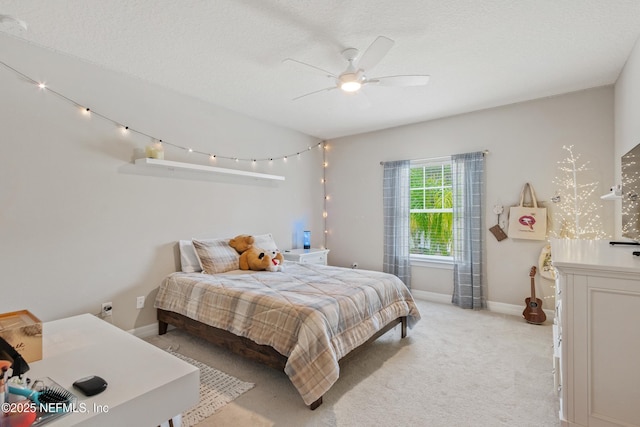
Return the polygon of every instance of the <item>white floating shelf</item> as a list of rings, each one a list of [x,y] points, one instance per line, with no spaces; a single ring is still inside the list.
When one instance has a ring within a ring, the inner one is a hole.
[[[258,179],[284,181],[286,177],[282,176],[239,170],[187,163],[149,158],[140,158],[135,160],[135,166],[156,167],[172,170],[176,170],[202,172],[216,174],[233,175]]]

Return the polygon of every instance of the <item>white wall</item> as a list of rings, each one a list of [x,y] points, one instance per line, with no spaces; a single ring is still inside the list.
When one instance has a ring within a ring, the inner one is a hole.
[[[628,59],[615,85],[615,183],[621,183],[621,157],[635,146],[640,143],[640,121],[638,117],[640,113],[640,43],[637,42]],[[620,238],[622,229],[621,218],[621,201],[616,201],[616,238]]]
[[[540,199],[552,208],[550,200],[556,188],[551,181],[560,174],[557,162],[567,157],[563,145],[574,145],[574,152],[581,154],[582,160],[589,161],[593,170],[583,175],[585,182],[600,182],[597,196],[606,193],[613,180],[613,87],[603,87],[589,90],[371,133],[328,141],[327,191],[330,197],[328,205],[328,246],[331,250],[329,257],[331,264],[350,266],[355,260],[362,268],[381,269],[382,265],[382,161],[429,158],[486,149],[490,151],[486,159],[486,229],[495,224],[496,218],[492,211],[494,204],[513,205],[518,201],[521,188],[526,181],[533,184]],[[499,242],[488,232],[486,239],[488,300],[492,302],[521,305],[530,293],[529,278],[530,267],[537,264],[543,242],[509,239]],[[451,271],[413,266],[413,289],[450,295],[452,290]],[[610,235],[613,231],[613,205],[603,203],[604,229]],[[538,293],[545,297],[553,297],[552,281],[539,280]]]
[[[114,323],[126,330],[155,323],[154,294],[163,277],[176,269],[175,242],[180,239],[272,232],[282,249],[292,248],[295,230],[311,229],[317,246],[322,244],[322,150],[314,149],[286,162],[260,163],[255,171],[286,176],[285,182],[265,184],[255,181],[220,179],[191,179],[136,175],[127,172],[134,150],[142,150],[149,140],[135,135],[123,136],[114,125],[94,116],[87,118],[67,102],[41,90],[0,65],[0,265],[2,289],[0,312],[28,309],[45,321],[85,312],[98,313],[102,302],[114,302]],[[243,157],[265,157],[296,153],[320,142],[308,136],[261,122],[87,63],[0,35],[1,61],[98,112],[148,134],[206,152]],[[165,158],[207,164],[208,158],[168,148]],[[254,170],[249,163],[218,162],[218,166]],[[148,296],[145,309],[135,309],[135,296]]]
[[[123,136],[113,125],[94,116],[88,119],[62,99],[38,89],[0,65],[0,270],[3,274],[0,312],[28,308],[45,321],[84,312],[98,312],[102,301],[114,302],[114,323],[126,330],[155,323],[152,300],[162,277],[176,269],[175,241],[184,238],[272,232],[282,248],[293,247],[296,230],[311,229],[315,247],[322,244],[321,150],[314,150],[288,162],[262,163],[256,167],[219,161],[217,165],[284,175],[286,182],[271,184],[214,178],[194,179],[134,175],[129,167],[134,150],[141,150],[149,141],[136,135]],[[487,228],[496,222],[490,208],[495,204],[513,205],[525,180],[533,183],[541,199],[548,201],[555,191],[551,181],[558,173],[556,162],[566,157],[561,145],[573,145],[594,168],[593,180],[598,180],[603,194],[614,180],[613,88],[607,87],[351,137],[329,141],[327,177],[330,263],[347,266],[357,261],[361,268],[382,269],[381,161],[423,158],[487,149]],[[0,35],[0,48],[4,62],[94,110],[157,137],[208,152],[241,157],[269,157],[303,150],[319,141],[293,131],[279,128],[90,64]],[[536,262],[542,243],[508,240],[499,243],[487,233],[488,300],[520,305],[529,292],[528,271]],[[616,87],[616,159],[634,145],[638,130],[635,115],[639,90],[640,56],[637,45]],[[448,295],[451,290],[450,270],[414,267],[413,288]],[[167,148],[167,159],[207,164],[209,160]],[[605,204],[606,231],[613,232],[612,204]],[[145,309],[135,310],[135,296],[148,296]],[[541,285],[543,297],[553,295],[549,282]]]

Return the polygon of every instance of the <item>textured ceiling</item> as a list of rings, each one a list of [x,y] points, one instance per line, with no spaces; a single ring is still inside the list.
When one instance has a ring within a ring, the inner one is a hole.
[[[1,32],[210,102],[244,114],[324,139],[365,132],[614,83],[640,32],[640,2],[636,0],[347,0],[211,0],[0,0],[0,14],[10,15],[28,23],[28,31],[10,22],[0,23]],[[340,74],[347,66],[340,53],[349,46],[363,50],[380,34],[395,40],[395,46],[368,75],[431,74],[428,86],[404,88],[364,86],[364,95],[350,96],[334,90],[292,101],[294,97],[332,85],[329,78],[304,67],[282,62],[285,58],[294,58]]]

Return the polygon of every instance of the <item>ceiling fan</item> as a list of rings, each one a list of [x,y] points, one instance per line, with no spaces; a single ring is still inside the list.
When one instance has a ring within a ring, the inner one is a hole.
[[[28,27],[26,22],[15,17],[10,15],[0,14],[0,24],[4,23],[2,22],[7,22],[11,24],[16,24],[22,28],[23,30],[27,30]]]
[[[365,85],[374,85],[403,87],[414,86],[422,86],[427,84],[430,76],[428,75],[400,75],[377,77],[367,77],[366,72],[378,64],[389,51],[395,42],[387,37],[378,36],[371,44],[361,56],[359,50],[355,48],[347,48],[342,52],[342,56],[347,60],[348,64],[347,68],[341,73],[337,75],[331,72],[310,64],[289,58],[286,59],[282,62],[293,62],[307,67],[326,76],[334,79],[334,85],[329,87],[318,90],[293,98],[294,101],[317,93],[339,89],[346,93],[357,93]]]

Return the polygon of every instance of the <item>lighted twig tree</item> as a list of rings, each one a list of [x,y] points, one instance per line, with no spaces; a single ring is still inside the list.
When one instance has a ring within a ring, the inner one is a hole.
[[[580,183],[579,179],[587,171],[589,162],[579,163],[580,156],[573,153],[573,145],[563,147],[568,153],[567,158],[558,162],[561,175],[553,179],[553,183],[558,186],[556,196],[552,199],[556,205],[554,216],[554,229],[552,233],[556,237],[572,239],[588,239],[595,240],[608,237],[602,228],[601,218],[598,212],[602,209],[602,205],[596,202],[597,198],[598,182]]]

